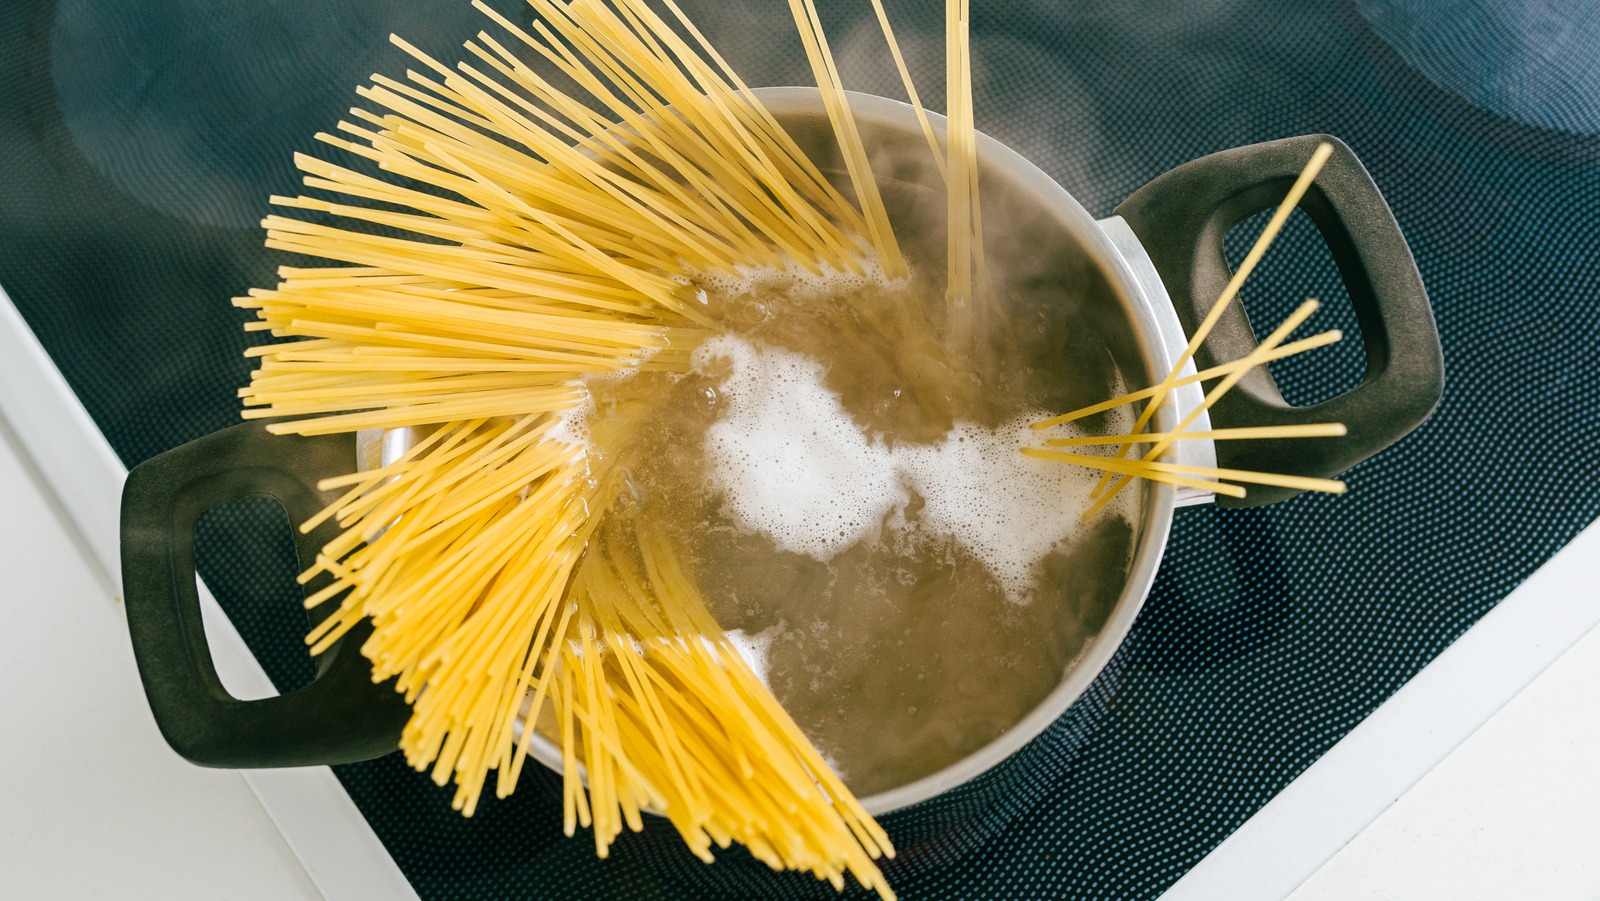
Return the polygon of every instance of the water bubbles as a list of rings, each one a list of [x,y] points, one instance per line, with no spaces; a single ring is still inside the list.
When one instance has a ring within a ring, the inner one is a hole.
[[[738,312],[739,319],[749,326],[757,326],[765,323],[771,318],[772,312],[768,304],[758,301],[752,301],[741,305]]]
[[[824,385],[822,365],[804,355],[727,334],[708,339],[693,355],[696,370],[704,374],[715,368],[726,372],[719,389],[724,413],[706,432],[705,449],[709,472],[718,482],[730,513],[740,525],[772,538],[780,548],[825,561],[867,536],[888,511],[906,500],[890,451],[861,432],[842,406],[837,395]]]

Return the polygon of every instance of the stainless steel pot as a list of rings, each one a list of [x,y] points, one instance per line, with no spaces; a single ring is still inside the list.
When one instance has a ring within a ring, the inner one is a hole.
[[[1344,278],[1360,323],[1369,366],[1360,386],[1308,408],[1287,405],[1264,369],[1251,374],[1193,428],[1342,421],[1350,435],[1289,442],[1179,442],[1172,451],[1177,462],[1332,477],[1409,433],[1430,414],[1442,394],[1443,362],[1431,309],[1407,245],[1379,191],[1349,149],[1335,139],[1312,135],[1225,151],[1176,168],[1140,189],[1107,218],[1098,221],[1041,170],[998,142],[979,135],[985,222],[1024,223],[1011,231],[1029,256],[1071,268],[1081,280],[1084,314],[1103,335],[1117,366],[1130,381],[1153,382],[1168,371],[1229,277],[1221,240],[1234,223],[1278,203],[1319,142],[1330,141],[1336,150],[1301,204],[1322,233]],[[244,703],[227,696],[210,665],[193,586],[192,524],[201,511],[223,499],[266,494],[281,501],[294,521],[304,521],[327,500],[313,488],[318,479],[347,471],[358,455],[350,437],[268,437],[260,424],[246,424],[214,434],[144,463],[129,474],[123,505],[123,567],[128,616],[141,672],[158,724],[173,747],[197,764],[250,767],[341,763],[393,751],[408,709],[387,686],[374,686],[356,650],[365,634],[352,634],[319,660],[319,676],[309,687],[279,698]],[[1148,482],[1142,486],[1133,560],[1118,602],[1090,647],[1050,694],[1000,738],[936,773],[862,800],[877,815],[928,799],[991,768],[1045,729],[1082,695],[1130,630],[1158,570],[1176,506],[1212,501],[1212,495]],[[902,161],[928,152],[910,106],[884,98],[852,94],[851,103],[880,179],[903,177]],[[816,89],[761,89],[761,99],[823,167],[835,148]],[[1256,345],[1248,318],[1237,308],[1223,319],[1195,357],[1201,368],[1238,358]],[[361,435],[365,467],[402,453],[412,437],[404,431]],[[1180,387],[1156,416],[1156,429],[1170,429],[1202,400],[1200,387]],[[1246,500],[1219,499],[1227,507],[1285,500],[1294,491],[1252,487]],[[304,561],[332,536],[327,526],[297,540]],[[560,768],[555,744],[536,739],[531,753],[550,767]]]

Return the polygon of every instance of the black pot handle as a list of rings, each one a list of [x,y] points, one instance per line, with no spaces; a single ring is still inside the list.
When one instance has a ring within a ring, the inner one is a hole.
[[[1364,167],[1346,145],[1334,137],[1311,135],[1263,143],[1216,153],[1175,168],[1132,193],[1116,210],[1135,232],[1157,268],[1187,333],[1192,334],[1233,276],[1224,253],[1223,238],[1241,220],[1279,204],[1320,143],[1331,143],[1333,152],[1300,204],[1323,236],[1337,264],[1358,318],[1368,361],[1362,383],[1345,393],[1312,406],[1296,407],[1285,402],[1264,366],[1254,369],[1209,411],[1215,427],[1256,426],[1337,421],[1349,427],[1347,436],[1309,439],[1217,442],[1220,467],[1332,478],[1410,433],[1432,413],[1443,394],[1444,366],[1437,328],[1418,270],[1393,214]],[[1244,356],[1257,346],[1256,335],[1237,300],[1195,355],[1201,370]],[[1297,490],[1250,485],[1246,499],[1217,498],[1221,506],[1253,506],[1287,499]]]
[[[126,613],[140,675],[157,724],[171,747],[195,764],[219,767],[266,767],[335,764],[371,759],[395,750],[410,709],[390,684],[373,684],[369,662],[358,652],[369,631],[365,622],[317,658],[317,676],[307,687],[276,697],[242,702],[228,694],[217,676],[203,629],[195,578],[194,528],[205,509],[230,499],[266,496],[280,501],[294,524],[308,520],[330,499],[314,487],[319,479],[349,472],[356,461],[352,436],[306,437],[270,435],[261,423],[246,423],[205,436],[143,463],[130,472],[123,490],[121,522],[122,570]],[[308,535],[295,530],[296,550],[304,566],[339,529],[328,522]],[[306,586],[311,592],[326,584],[326,574]]]

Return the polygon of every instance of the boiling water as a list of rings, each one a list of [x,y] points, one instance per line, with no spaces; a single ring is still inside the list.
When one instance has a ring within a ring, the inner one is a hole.
[[[1090,525],[1080,524],[1095,473],[1021,455],[1018,447],[1039,442],[1026,423],[1106,396],[1120,387],[1108,353],[1050,292],[1013,291],[992,300],[972,347],[951,350],[943,343],[943,293],[921,275],[893,285],[872,277],[819,278],[800,273],[767,271],[707,282],[707,303],[726,328],[697,347],[690,372],[640,374],[592,385],[589,418],[637,422],[625,447],[604,449],[626,468],[629,502],[668,530],[697,578],[711,611],[802,728],[859,795],[881,792],[941,769],[1001,735],[1043,699],[1097,633],[1120,593],[1133,547],[1133,490]],[[1085,424],[1095,429],[1131,425],[1099,418]]]

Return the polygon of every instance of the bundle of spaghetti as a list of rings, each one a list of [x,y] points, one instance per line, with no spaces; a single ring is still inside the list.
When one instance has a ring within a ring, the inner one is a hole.
[[[846,872],[887,899],[894,897],[873,860],[894,853],[885,834],[861,807],[715,624],[671,540],[631,512],[608,518],[574,577],[568,598],[573,609],[551,689],[564,757],[582,760],[588,783],[587,797],[570,768],[564,783],[565,829],[570,836],[578,824],[591,828],[601,857],[624,826],[640,829],[639,809],[648,805],[664,811],[694,853],[710,862],[712,848],[738,841],[770,867],[808,870],[841,889]]]
[[[974,329],[973,275],[974,247],[981,256],[983,238],[976,230],[977,172],[969,42],[969,5],[967,0],[946,0],[947,129],[947,246],[946,250],[947,270],[946,297],[949,318],[950,346],[954,349],[968,348]]]
[[[625,318],[569,307],[498,288],[451,284],[437,280],[374,273],[353,268],[336,275],[326,270],[284,270],[284,280],[276,290],[258,290],[239,304],[255,306],[261,322],[275,325],[280,335],[313,335],[316,339],[251,349],[263,362],[242,391],[246,418],[340,414],[268,426],[273,430],[311,434],[362,428],[385,428],[568,407],[582,399],[572,380],[583,375],[630,369],[681,369],[704,330],[639,315]]]
[[[585,100],[564,93],[487,32],[466,47],[484,65],[447,66],[396,38],[425,68],[403,82],[379,75],[358,93],[378,110],[359,109],[319,140],[366,160],[366,171],[298,154],[307,185],[336,197],[273,197],[274,204],[311,215],[267,217],[268,247],[344,263],[344,267],[286,270],[276,289],[256,289],[235,303],[258,313],[251,328],[309,341],[258,348],[262,364],[242,393],[253,417],[294,417],[270,426],[279,433],[390,427],[498,415],[534,409],[563,409],[580,399],[559,387],[577,377],[645,365],[681,367],[699,329],[710,325],[689,275],[777,263],[859,272],[873,252],[891,273],[904,268],[869,170],[851,169],[867,211],[855,210],[716,57],[707,58],[639,0],[529,0],[542,19],[526,30],[484,6],[487,16],[590,94]],[[304,418],[333,412],[347,415],[313,424]],[[369,374],[365,393],[348,373]],[[836,81],[823,95],[843,104]]]
[[[948,167],[932,123],[916,89],[911,75],[883,4],[882,0],[872,0],[875,15],[901,79],[910,105],[928,144],[931,156],[942,180],[948,178]]]
[[[953,368],[982,365],[973,358],[992,349],[974,344],[973,335],[988,330],[1005,337],[1006,324],[984,322],[985,298],[991,296],[978,191],[977,136],[973,113],[968,0],[948,0],[946,28],[947,118],[943,146],[918,92],[881,0],[873,0],[874,12],[918,124],[947,193],[946,250],[946,306],[942,320],[930,321],[920,309],[911,309],[902,298],[894,298],[881,309],[859,308],[851,312],[856,321],[840,329],[844,336],[852,335],[863,322],[873,330],[865,338],[896,348],[942,344],[943,353],[933,354]],[[790,0],[790,7],[819,85],[830,85],[837,100],[828,106],[830,121],[852,174],[868,171],[867,155],[830,56],[813,0]],[[867,180],[866,189],[872,192],[868,209],[880,209],[876,188]],[[894,274],[887,264],[885,274]]]
[[[306,600],[309,608],[338,599],[338,607],[307,635],[315,653],[326,649],[361,619],[370,617],[374,631],[361,651],[372,661],[374,680],[398,679],[397,687],[415,707],[400,742],[409,763],[421,770],[432,763],[434,780],[442,785],[453,776],[459,786],[453,804],[468,815],[475,809],[490,768],[505,765],[515,743],[512,728],[531,671],[547,654],[569,575],[580,556],[589,525],[586,505],[594,500],[583,448],[548,437],[557,420],[546,414],[530,414],[516,419],[472,421],[441,428],[389,467],[324,482],[324,489],[355,485],[321,515],[337,517],[347,530],[326,547],[302,579],[327,570],[334,581]]]
[[[440,428],[387,467],[327,480],[320,487],[351,489],[308,526],[332,515],[348,529],[325,549],[303,580],[326,570],[335,581],[306,600],[309,608],[340,599],[337,607],[309,636],[321,652],[365,617],[375,629],[362,651],[372,660],[374,679],[394,678],[415,709],[402,741],[409,763],[431,767],[436,783],[457,780],[456,808],[473,813],[491,768],[499,770],[497,794],[509,794],[522,768],[543,704],[551,703],[561,727],[566,832],[590,827],[601,857],[624,826],[641,829],[640,809],[653,808],[667,816],[695,854],[710,862],[712,849],[738,841],[771,867],[808,870],[842,888],[844,873],[893,898],[873,860],[893,853],[892,845],[723,635],[663,534],[637,525],[635,516],[604,516],[616,471],[575,445],[549,438],[556,417],[534,415]],[[624,419],[601,423],[599,440],[615,444]],[[460,628],[475,617],[486,629]]]
[[[1256,361],[1248,364],[1242,359],[1222,363],[1204,370],[1175,378],[1171,382],[1169,388],[1176,388],[1199,382],[1214,381],[1240,369],[1245,369],[1332,344],[1342,339],[1342,334],[1338,329],[1325,332],[1276,347],[1265,353]],[[1158,385],[1120,395],[1104,401],[1033,423],[1029,426],[1037,431],[1077,420],[1127,404],[1145,400],[1163,393],[1162,386]]]
[[[851,181],[867,214],[867,232],[879,255],[885,274],[893,279],[906,275],[906,268],[870,167],[865,148],[820,22],[813,0],[789,0],[792,15],[818,85]]]
[[[798,266],[815,273],[905,270],[813,9],[807,36],[852,179],[844,192],[827,180],[674,3],[664,0],[675,25],[638,0],[528,0],[540,18],[525,29],[478,2],[511,41],[480,32],[454,69],[395,37],[420,66],[402,81],[379,75],[357,93],[371,104],[317,139],[351,156],[345,165],[298,154],[310,196],[272,198],[286,213],[265,219],[268,246],[330,263],[281,269],[279,284],[234,300],[258,319],[247,328],[289,340],[250,350],[261,363],[241,393],[248,418],[271,418],[270,431],[303,435],[415,427],[427,436],[391,464],[323,482],[346,493],[303,528],[334,518],[343,529],[300,578],[331,577],[306,605],[330,608],[306,640],[320,654],[365,618],[373,628],[362,648],[377,682],[393,678],[414,710],[400,741],[407,761],[442,785],[455,780],[454,807],[470,816],[494,770],[499,796],[514,789],[540,712],[548,702],[563,720],[568,823],[591,825],[602,856],[623,823],[637,829],[642,805],[665,813],[701,857],[736,840],[773,866],[807,869],[841,887],[844,873],[892,897],[873,861],[893,847],[719,632],[667,545],[654,538],[638,566],[591,543],[617,496],[616,450],[635,440],[628,415],[611,413],[580,441],[571,427],[588,395],[583,380],[650,369],[680,371],[716,321],[694,277],[753,265]],[[583,95],[558,87],[517,54],[529,51]]]

